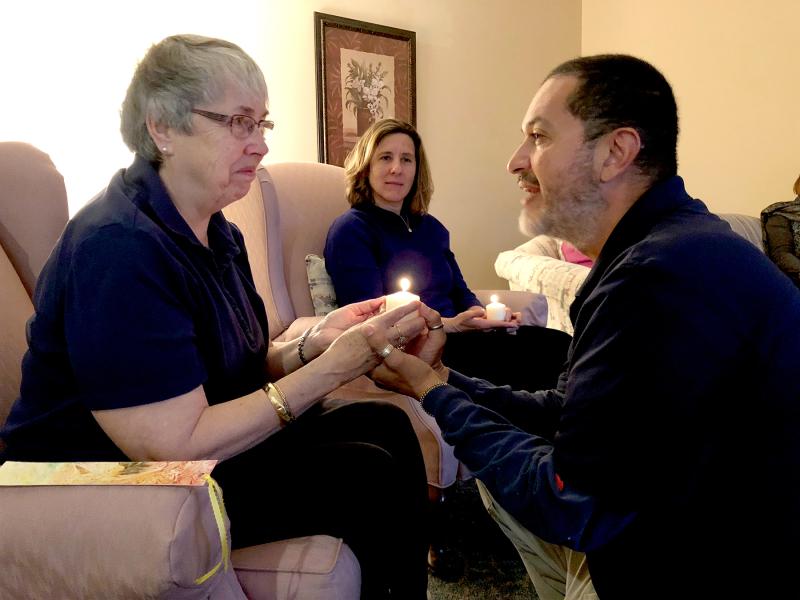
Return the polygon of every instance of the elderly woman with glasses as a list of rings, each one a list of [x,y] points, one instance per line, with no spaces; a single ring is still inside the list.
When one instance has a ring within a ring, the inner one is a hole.
[[[268,150],[263,134],[270,129],[266,83],[256,63],[236,45],[216,39],[185,35],[169,37],[152,47],[136,69],[121,110],[122,138],[136,155],[131,166],[117,173],[106,188],[70,221],[42,273],[35,293],[35,314],[29,325],[29,349],[23,361],[21,394],[2,433],[7,445],[5,459],[37,461],[220,459],[214,474],[224,490],[235,548],[287,537],[325,533],[344,538],[361,562],[363,597],[425,598],[426,588],[426,477],[418,443],[405,413],[393,406],[364,402],[328,407],[319,402],[330,391],[377,366],[392,346],[376,354],[368,344],[370,335],[392,336],[394,322],[419,309],[423,316],[408,317],[402,328],[408,338],[438,324],[437,314],[417,304],[376,315],[383,299],[361,301],[331,313],[301,338],[281,345],[269,343],[266,308],[256,292],[241,233],[219,211],[247,194],[258,166]]]

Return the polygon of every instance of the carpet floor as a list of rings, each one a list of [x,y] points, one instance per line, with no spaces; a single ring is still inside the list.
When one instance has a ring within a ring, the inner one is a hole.
[[[446,524],[450,546],[458,550],[464,558],[465,568],[463,574],[455,580],[448,581],[429,575],[428,591],[431,600],[527,600],[538,599],[533,586],[515,549],[488,514],[482,505],[474,479],[467,481],[459,481],[449,489],[447,522]]]

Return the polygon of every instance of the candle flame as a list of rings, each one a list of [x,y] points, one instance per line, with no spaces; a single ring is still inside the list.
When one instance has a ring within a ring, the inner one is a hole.
[[[409,279],[404,277],[405,278],[401,278],[399,282],[401,290],[405,292],[409,291],[410,285],[410,281]]]
[[[498,297],[498,296],[493,294],[493,295],[490,296],[490,299],[491,303],[497,303],[499,298]]]

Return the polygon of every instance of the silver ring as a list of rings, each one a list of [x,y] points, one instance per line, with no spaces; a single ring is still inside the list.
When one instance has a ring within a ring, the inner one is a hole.
[[[379,355],[386,359],[391,353],[395,348],[391,344],[387,344],[383,349],[379,351]]]
[[[431,331],[441,329],[444,327],[444,324],[442,323],[439,324],[434,326],[428,327],[428,330]]]

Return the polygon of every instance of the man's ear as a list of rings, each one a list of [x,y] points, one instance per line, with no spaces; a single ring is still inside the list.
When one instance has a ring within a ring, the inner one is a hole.
[[[598,144],[599,153],[595,156],[599,164],[599,180],[604,183],[610,181],[627,170],[632,165],[643,146],[638,130],[628,127],[623,127],[614,130],[602,137]]]

